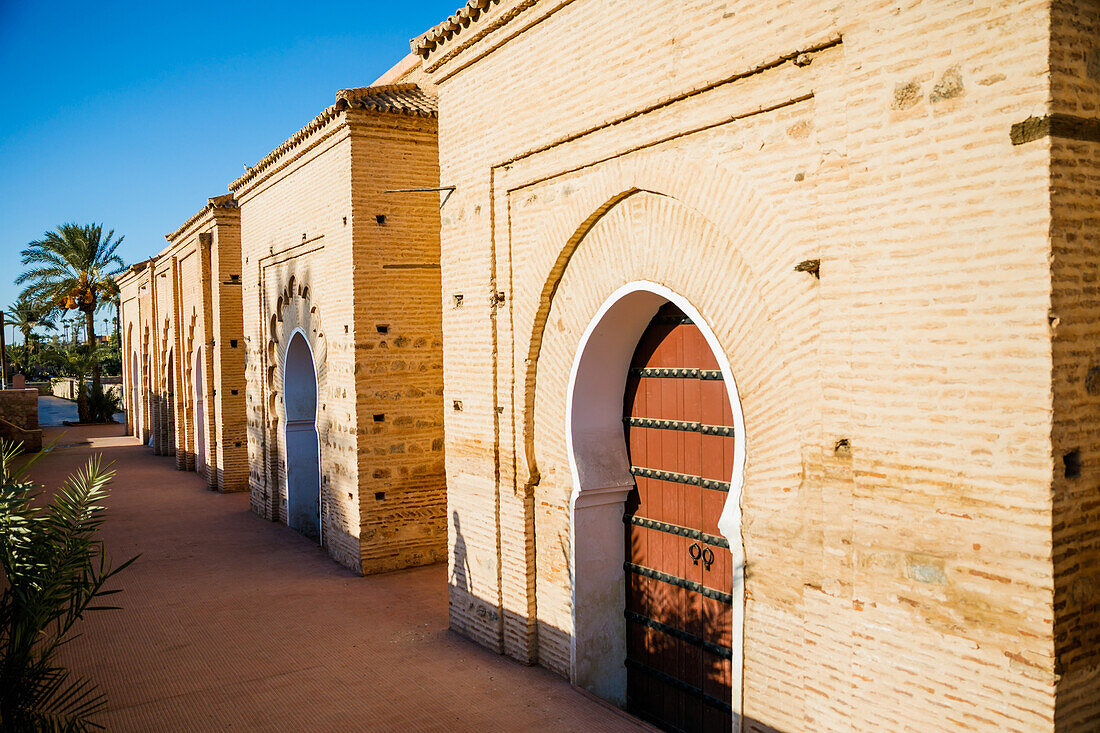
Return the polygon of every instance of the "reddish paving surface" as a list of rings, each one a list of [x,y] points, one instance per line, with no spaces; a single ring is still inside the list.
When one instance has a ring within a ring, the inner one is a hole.
[[[173,460],[156,456],[123,434],[120,426],[47,430],[47,440],[65,431],[57,447],[34,470],[36,478],[51,487],[96,451],[117,466],[103,537],[116,562],[140,552],[142,557],[117,579],[124,592],[114,597],[124,610],[92,614],[81,624],[83,635],[67,648],[64,661],[75,671],[92,677],[108,695],[109,709],[101,721],[110,731],[121,730],[634,730],[643,729],[621,713],[592,701],[546,670],[519,665],[447,631],[446,569],[436,566],[366,578],[352,575],[297,533],[250,514],[246,495],[221,495],[207,491],[194,473],[175,472]]]

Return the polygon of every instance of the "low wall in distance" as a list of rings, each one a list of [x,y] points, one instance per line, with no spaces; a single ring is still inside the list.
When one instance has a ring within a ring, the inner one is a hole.
[[[12,442],[22,442],[25,452],[38,452],[42,445],[42,435],[38,421],[38,403],[39,391],[34,388],[0,390],[0,437]]]
[[[67,400],[75,401],[77,396],[78,379],[65,377],[52,380],[52,395]],[[103,388],[105,393],[117,395],[121,400],[121,379],[117,377],[107,377],[102,379]]]

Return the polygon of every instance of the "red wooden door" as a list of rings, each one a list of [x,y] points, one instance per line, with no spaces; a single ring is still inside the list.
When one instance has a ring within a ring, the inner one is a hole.
[[[732,556],[716,525],[728,494],[734,456],[734,435],[730,405],[718,363],[698,327],[671,303],[661,308],[644,333],[633,357],[624,400],[624,423],[635,488],[628,499],[624,518],[626,543],[628,710],[664,729],[690,731],[729,731],[731,727],[731,650]]]

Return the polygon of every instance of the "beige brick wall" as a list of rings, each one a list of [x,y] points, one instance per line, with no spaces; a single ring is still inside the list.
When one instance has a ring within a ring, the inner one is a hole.
[[[123,372],[123,399],[127,420],[127,433],[137,437],[144,443],[148,443],[152,435],[151,425],[154,400],[151,389],[153,372],[151,346],[153,300],[150,279],[152,271],[149,261],[145,261],[134,265],[116,280],[120,290],[120,324],[122,336]]]
[[[347,112],[352,135],[352,194],[355,296],[358,425],[362,426],[359,456],[362,571],[376,572],[443,561],[446,556],[446,491],[443,460],[442,357],[439,251],[439,198],[435,192],[385,193],[393,189],[427,188],[439,186],[435,119],[384,115],[355,110]]]
[[[250,486],[253,510],[275,521],[286,521],[286,481],[282,427],[282,356],[295,329],[302,329],[313,351],[318,382],[318,422],[322,483],[322,539],[329,554],[350,568],[359,569],[359,538],[357,446],[358,428],[354,390],[353,284],[348,265],[351,261],[350,148],[347,131],[334,124],[316,131],[274,170],[236,187],[235,194],[241,204],[241,234],[244,286],[244,319]]]
[[[731,361],[747,424],[742,537],[747,561],[742,705],[746,724],[785,730],[1053,730],[1059,669],[1055,662],[1052,473],[1052,391],[1049,138],[1014,147],[1011,125],[1047,110],[1048,2],[1015,2],[694,3],[671,10],[667,2],[588,0],[526,3],[515,0],[497,4],[425,59],[440,94],[440,181],[458,188],[442,212],[442,269],[448,506],[461,527],[451,526],[451,626],[491,647],[568,675],[572,628],[569,500],[571,476],[564,436],[567,381],[580,336],[603,300],[630,280],[652,280],[681,294],[703,314]],[[820,281],[793,268],[820,258]],[[465,582],[457,583],[456,546],[461,549]]]
[[[283,440],[282,357],[293,333],[300,328],[309,342],[317,370],[322,488],[322,543],[335,559],[358,572],[371,573],[442,560],[445,551],[442,419],[440,407],[442,359],[439,334],[438,199],[430,194],[386,194],[385,189],[438,186],[434,120],[362,110],[328,110],[232,187],[241,207],[249,463],[253,510],[275,521],[286,521],[286,471]]]
[[[239,216],[235,200],[228,196],[216,197],[167,238],[170,245],[148,262],[118,278],[122,298],[124,403],[128,414],[128,431],[152,442],[155,453],[174,456],[180,470],[196,470],[199,434],[198,422],[201,406],[204,465],[201,473],[212,490],[239,491],[247,487],[246,449],[243,438],[244,410],[244,364],[241,319]],[[138,363],[138,390],[134,390],[134,357]],[[196,385],[202,384],[201,394],[196,394]]]

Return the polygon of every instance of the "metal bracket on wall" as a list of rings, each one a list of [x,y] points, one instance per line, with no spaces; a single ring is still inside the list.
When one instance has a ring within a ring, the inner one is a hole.
[[[445,186],[441,187],[424,187],[384,190],[383,193],[403,193],[426,192],[437,192],[446,191],[447,193],[443,198],[439,208],[442,209],[456,189],[456,186]]]

